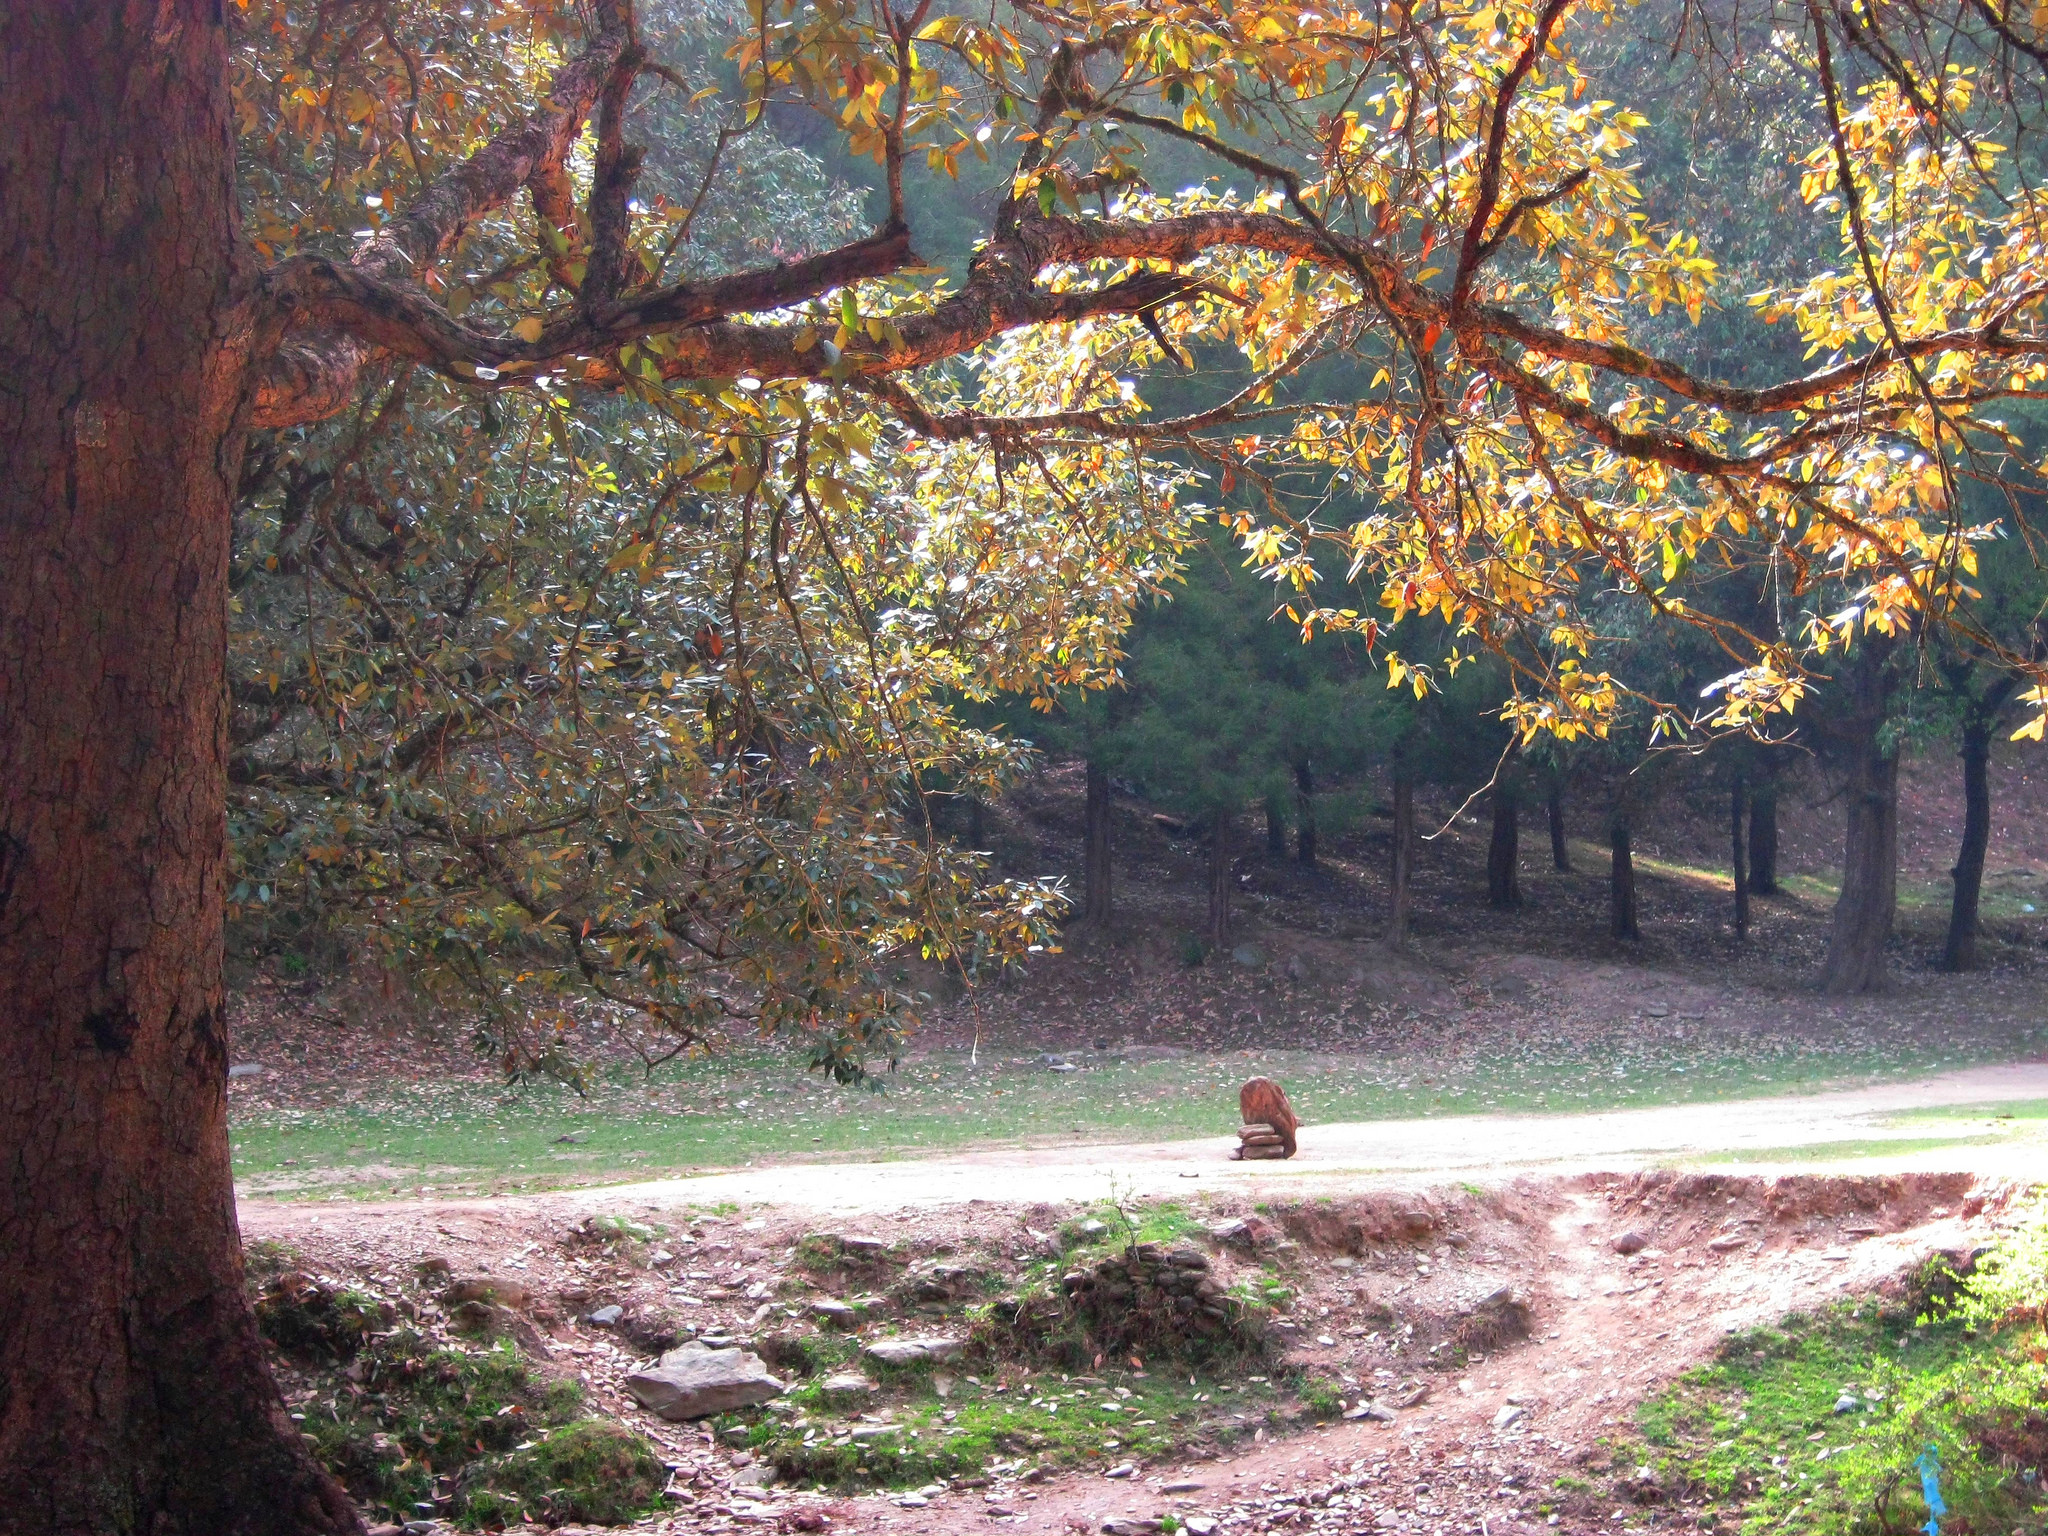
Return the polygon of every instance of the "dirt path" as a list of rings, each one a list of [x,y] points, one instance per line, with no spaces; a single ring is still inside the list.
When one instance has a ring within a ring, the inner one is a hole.
[[[1233,1163],[1226,1158],[1235,1136],[1158,1143],[1001,1150],[879,1162],[791,1165],[491,1200],[388,1203],[391,1210],[454,1208],[592,1210],[762,1205],[841,1216],[986,1203],[1089,1202],[1111,1197],[1159,1198],[1211,1192],[1277,1198],[1331,1195],[1400,1183],[1636,1169],[1734,1157],[1749,1172],[1822,1164],[1834,1171],[1937,1169],[2004,1177],[2031,1177],[2048,1151],[2024,1122],[2010,1134],[1956,1123],[1893,1123],[1901,1113],[1951,1106],[2048,1099],[2048,1061],[1976,1068],[1927,1079],[1821,1093],[1579,1115],[1447,1117],[1306,1127],[1297,1159],[1284,1163]],[[269,1225],[295,1206],[253,1199],[242,1203],[245,1224]]]

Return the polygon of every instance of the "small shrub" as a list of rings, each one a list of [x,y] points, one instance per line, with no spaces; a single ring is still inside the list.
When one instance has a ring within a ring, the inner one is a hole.
[[[259,1295],[254,1307],[261,1333],[289,1355],[309,1361],[345,1361],[353,1358],[372,1334],[388,1323],[393,1313],[387,1303],[365,1291],[332,1284],[303,1271],[288,1270],[273,1276]]]

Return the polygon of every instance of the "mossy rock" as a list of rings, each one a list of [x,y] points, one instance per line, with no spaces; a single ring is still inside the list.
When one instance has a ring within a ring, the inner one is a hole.
[[[458,1489],[458,1517],[465,1526],[496,1526],[525,1518],[551,1525],[570,1523],[613,1525],[629,1522],[655,1508],[668,1479],[667,1468],[651,1443],[642,1435],[606,1420],[585,1419],[552,1431],[538,1442],[466,1469]]]

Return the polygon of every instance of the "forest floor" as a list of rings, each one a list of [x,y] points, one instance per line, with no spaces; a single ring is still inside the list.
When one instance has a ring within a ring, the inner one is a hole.
[[[976,998],[942,1000],[876,1091],[827,1085],[755,1044],[645,1072],[618,1039],[588,1031],[600,1068],[588,1091],[498,1081],[453,1019],[277,963],[246,979],[238,998],[231,1112],[243,1226],[262,1271],[297,1265],[446,1329],[449,1278],[508,1299],[510,1328],[549,1375],[581,1382],[587,1407],[647,1433],[674,1471],[656,1530],[1398,1531],[1501,1533],[1748,1528],[1762,1506],[1700,1483],[1644,1438],[1647,1404],[1795,1311],[1829,1330],[1912,1316],[1912,1277],[1930,1254],[1979,1247],[2048,1162],[2048,895],[2048,784],[2020,757],[1999,763],[1984,969],[1958,978],[1933,971],[1955,829],[1946,762],[1912,763],[1904,777],[1900,927],[1888,993],[1838,1000],[1814,992],[1840,811],[1818,783],[1783,809],[1785,887],[1737,942],[1712,807],[1675,804],[1638,843],[1644,940],[1606,939],[1604,851],[1575,840],[1573,874],[1552,871],[1541,825],[1523,827],[1523,908],[1497,913],[1483,904],[1484,827],[1446,818],[1423,854],[1413,939],[1397,950],[1380,943],[1385,823],[1332,804],[1317,868],[1255,853],[1241,865],[1239,932],[1229,954],[1202,953],[1200,850],[1141,801],[1118,798],[1118,918]],[[1252,1354],[1207,1356],[1176,1341],[1087,1361],[1002,1346],[973,1311],[1125,1252],[1132,1236],[1199,1254],[1263,1328]],[[752,1341],[792,1382],[778,1410],[668,1425],[621,1394],[622,1378],[664,1343],[692,1334]],[[1078,778],[1056,769],[987,817],[1004,867],[1076,871]],[[1284,1081],[1305,1122],[1300,1157],[1286,1165],[1227,1162],[1238,1083],[1258,1072]],[[1782,1496],[1818,1477],[1833,1408],[1832,1378],[1750,1447]],[[963,1363],[890,1373],[865,1359],[866,1344],[910,1332],[973,1336]],[[342,1425],[356,1386],[314,1369],[287,1376],[298,1412]],[[865,1369],[874,1383],[858,1404],[826,1402],[825,1376]]]

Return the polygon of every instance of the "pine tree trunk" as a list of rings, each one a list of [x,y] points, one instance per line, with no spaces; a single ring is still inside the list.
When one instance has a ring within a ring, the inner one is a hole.
[[[1748,838],[1749,891],[1753,896],[1769,896],[1779,894],[1776,872],[1778,848],[1777,795],[1776,785],[1768,782],[1752,793]]]
[[[1965,825],[1958,859],[1953,870],[1952,910],[1943,957],[1943,969],[1956,973],[1975,967],[1982,877],[1990,832],[1991,812],[1988,772],[1992,725],[1972,720],[1965,730],[1962,751],[1965,798]]]
[[[1610,933],[1616,940],[1640,940],[1630,827],[1626,820],[1617,816],[1610,825],[1611,868],[1610,881]]]
[[[1208,939],[1213,950],[1220,953],[1229,950],[1231,943],[1230,904],[1231,898],[1233,843],[1231,817],[1219,811],[1213,817],[1208,843]]]
[[[1286,859],[1287,850],[1285,814],[1280,794],[1270,794],[1265,798],[1264,805],[1267,856],[1271,859],[1277,861]]]
[[[1566,832],[1561,787],[1553,786],[1549,792],[1547,802],[1549,834],[1555,872],[1571,873],[1572,869]]]
[[[227,566],[248,328],[239,307],[227,41],[220,0],[57,1],[0,8],[0,261],[10,295],[0,308],[0,726],[0,1365],[0,1525],[13,1536],[109,1532],[224,1536],[352,1530],[358,1519],[288,1420],[245,1298],[229,1156],[222,970]]]
[[[1842,887],[1835,907],[1822,980],[1825,991],[1840,994],[1880,990],[1886,982],[1885,949],[1892,932],[1896,900],[1897,761],[1883,750],[1880,734],[1884,719],[1881,659],[1866,659],[1853,678],[1857,710],[1851,742]]]
[[[1311,765],[1305,762],[1295,766],[1295,803],[1297,827],[1296,860],[1303,867],[1313,867],[1317,861],[1318,847],[1317,830],[1314,811],[1314,779]]]
[[[1487,862],[1488,903],[1495,908],[1512,908],[1521,904],[1518,874],[1518,808],[1516,796],[1503,786],[1497,786],[1492,795],[1492,829]]]
[[[1391,890],[1390,909],[1385,941],[1394,946],[1405,946],[1409,935],[1411,895],[1415,847],[1413,785],[1409,778],[1397,773],[1393,783],[1394,819],[1390,884]]]
[[[1732,785],[1730,807],[1730,830],[1733,883],[1735,933],[1738,940],[1746,939],[1750,924],[1749,879],[1744,831],[1745,785],[1739,776]]]
[[[1091,757],[1086,763],[1083,918],[1091,923],[1105,924],[1110,920],[1112,899],[1111,868],[1111,793],[1106,765]]]

